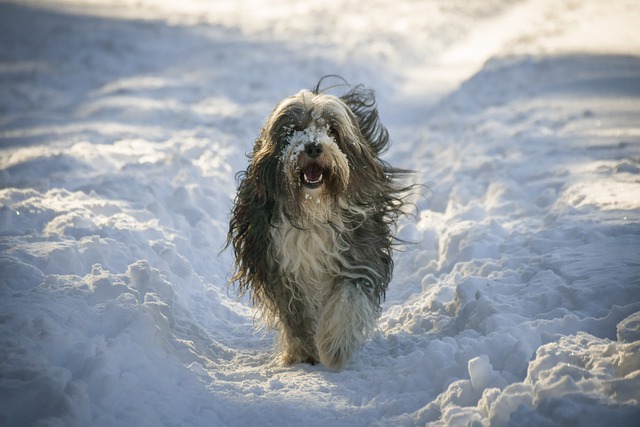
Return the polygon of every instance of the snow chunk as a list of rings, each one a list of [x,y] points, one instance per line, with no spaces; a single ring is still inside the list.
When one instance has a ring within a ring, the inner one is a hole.
[[[500,376],[499,372],[495,371],[492,366],[488,356],[484,355],[471,359],[468,363],[468,369],[472,385],[475,391],[481,391],[492,386],[500,382]]]
[[[13,290],[27,290],[39,285],[43,282],[44,276],[42,272],[37,268],[29,264],[23,263],[16,259],[4,256],[0,256],[0,271],[2,271],[2,275],[0,278],[0,283],[4,283],[4,285]],[[2,291],[2,287],[0,287],[0,294]]]
[[[127,276],[129,276],[131,280],[131,286],[136,289],[141,293],[141,297],[144,298],[144,295],[149,292],[153,292],[163,297],[168,300],[172,300],[174,293],[173,287],[158,270],[150,266],[146,260],[140,260],[133,264],[131,264],[127,270]]]
[[[617,325],[617,337],[619,341],[628,343],[635,341],[640,341],[640,311],[629,316],[624,320]]]

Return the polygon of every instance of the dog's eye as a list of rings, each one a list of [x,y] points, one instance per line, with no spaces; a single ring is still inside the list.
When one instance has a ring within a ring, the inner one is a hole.
[[[335,128],[336,127],[330,126],[328,129],[328,135],[331,137],[338,143],[340,142],[339,135],[339,134]]]

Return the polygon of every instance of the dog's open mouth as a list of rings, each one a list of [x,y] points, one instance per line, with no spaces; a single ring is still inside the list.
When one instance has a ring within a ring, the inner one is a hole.
[[[311,163],[301,170],[301,180],[305,187],[312,189],[320,187],[323,183],[325,176],[325,170],[321,166],[316,163]]]

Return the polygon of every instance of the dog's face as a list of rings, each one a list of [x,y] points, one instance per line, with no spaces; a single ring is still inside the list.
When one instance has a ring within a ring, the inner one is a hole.
[[[274,174],[275,182],[269,186],[284,192],[288,204],[286,213],[295,216],[305,213],[314,215],[320,212],[325,212],[337,201],[349,191],[352,175],[357,172],[353,167],[372,155],[366,153],[369,147],[358,128],[356,116],[340,98],[326,94],[317,94],[304,90],[281,102],[275,109],[265,125],[254,155],[254,163],[264,162],[277,167],[268,174]]]

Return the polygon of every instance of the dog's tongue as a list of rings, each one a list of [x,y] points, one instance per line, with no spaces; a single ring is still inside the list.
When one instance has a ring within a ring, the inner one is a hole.
[[[304,173],[308,181],[312,181],[313,182],[318,181],[321,177],[323,173],[323,169],[316,164],[310,164],[306,169]]]

